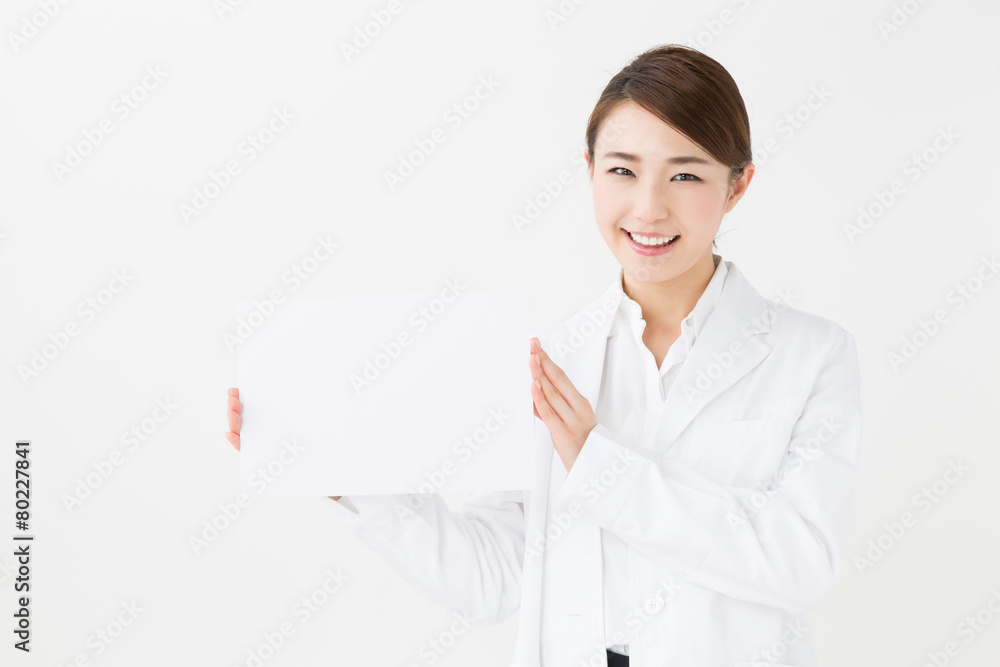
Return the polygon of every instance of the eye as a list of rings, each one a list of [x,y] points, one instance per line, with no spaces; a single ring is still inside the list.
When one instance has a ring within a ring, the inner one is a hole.
[[[635,174],[625,167],[616,167],[608,170],[608,173],[625,176]],[[681,173],[674,177],[682,181],[688,181],[693,182],[703,180],[692,174],[688,173]],[[628,172],[626,173],[620,173],[622,172]],[[686,178],[680,178],[682,177],[688,177]]]

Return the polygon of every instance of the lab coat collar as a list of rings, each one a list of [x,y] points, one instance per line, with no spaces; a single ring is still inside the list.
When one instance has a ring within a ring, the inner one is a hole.
[[[655,454],[661,454],[709,401],[734,383],[765,358],[771,349],[757,336],[770,330],[770,309],[766,300],[748,281],[732,261],[721,259],[726,265],[726,276],[713,316],[707,319],[667,397],[660,426],[667,438],[656,438],[660,449]],[[555,331],[548,352],[574,383],[580,393],[594,406],[598,398],[608,337],[614,317],[623,295],[620,274],[602,295],[567,320],[563,327]]]
[[[713,253],[715,269],[711,278],[692,310],[682,318],[681,336],[689,350],[701,332],[705,323],[716,307],[728,272],[727,264],[723,262],[721,256]],[[622,317],[641,341],[641,330],[638,320],[642,319],[641,306],[624,292],[624,271],[622,267],[612,285],[613,297],[617,302],[615,317]],[[616,336],[616,327],[612,326],[608,337]]]

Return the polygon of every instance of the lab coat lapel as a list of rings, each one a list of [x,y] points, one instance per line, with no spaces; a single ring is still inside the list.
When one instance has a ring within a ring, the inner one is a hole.
[[[757,337],[770,329],[769,312],[766,301],[753,287],[733,263],[727,261],[728,272],[718,304],[698,336],[669,392],[657,427],[652,453],[654,458],[659,458],[710,401],[745,375],[767,356],[771,349]]]
[[[540,339],[543,349],[567,375],[581,394],[595,407],[598,399],[607,341],[617,300],[613,298],[615,287],[614,283],[597,299],[575,314],[562,326]],[[543,583],[541,579],[545,554],[544,548],[538,557],[531,558],[529,551],[523,573],[517,665],[539,665],[539,642],[540,615]],[[536,450],[534,488],[529,493],[530,502],[526,528],[526,542],[529,550],[537,538],[544,539],[550,494],[549,483],[553,458],[553,445],[546,426],[536,418],[534,424]],[[600,575],[600,563],[598,559],[596,575]],[[525,599],[529,594],[535,596],[530,602]],[[592,526],[593,531],[599,536],[598,527]],[[582,524],[577,530],[586,529]]]

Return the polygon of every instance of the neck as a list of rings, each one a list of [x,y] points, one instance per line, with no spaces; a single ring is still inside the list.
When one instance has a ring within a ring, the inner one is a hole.
[[[641,307],[642,317],[646,324],[646,330],[675,330],[679,328],[680,322],[694,307],[710,281],[716,269],[712,253],[708,252],[683,274],[672,279],[657,283],[643,283],[634,281],[626,272],[624,276],[624,292]]]

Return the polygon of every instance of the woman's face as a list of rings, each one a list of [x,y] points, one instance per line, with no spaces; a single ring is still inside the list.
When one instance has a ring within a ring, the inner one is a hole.
[[[592,186],[595,217],[600,232],[630,280],[645,283],[660,283],[682,276],[696,266],[696,273],[712,271],[712,243],[724,216],[742,196],[752,177],[754,165],[746,165],[743,176],[730,184],[730,169],[713,158],[696,144],[652,114],[633,102],[619,104],[602,125],[595,141],[594,156],[587,156]],[[628,231],[638,238],[678,237],[665,247],[645,246],[631,240]]]

